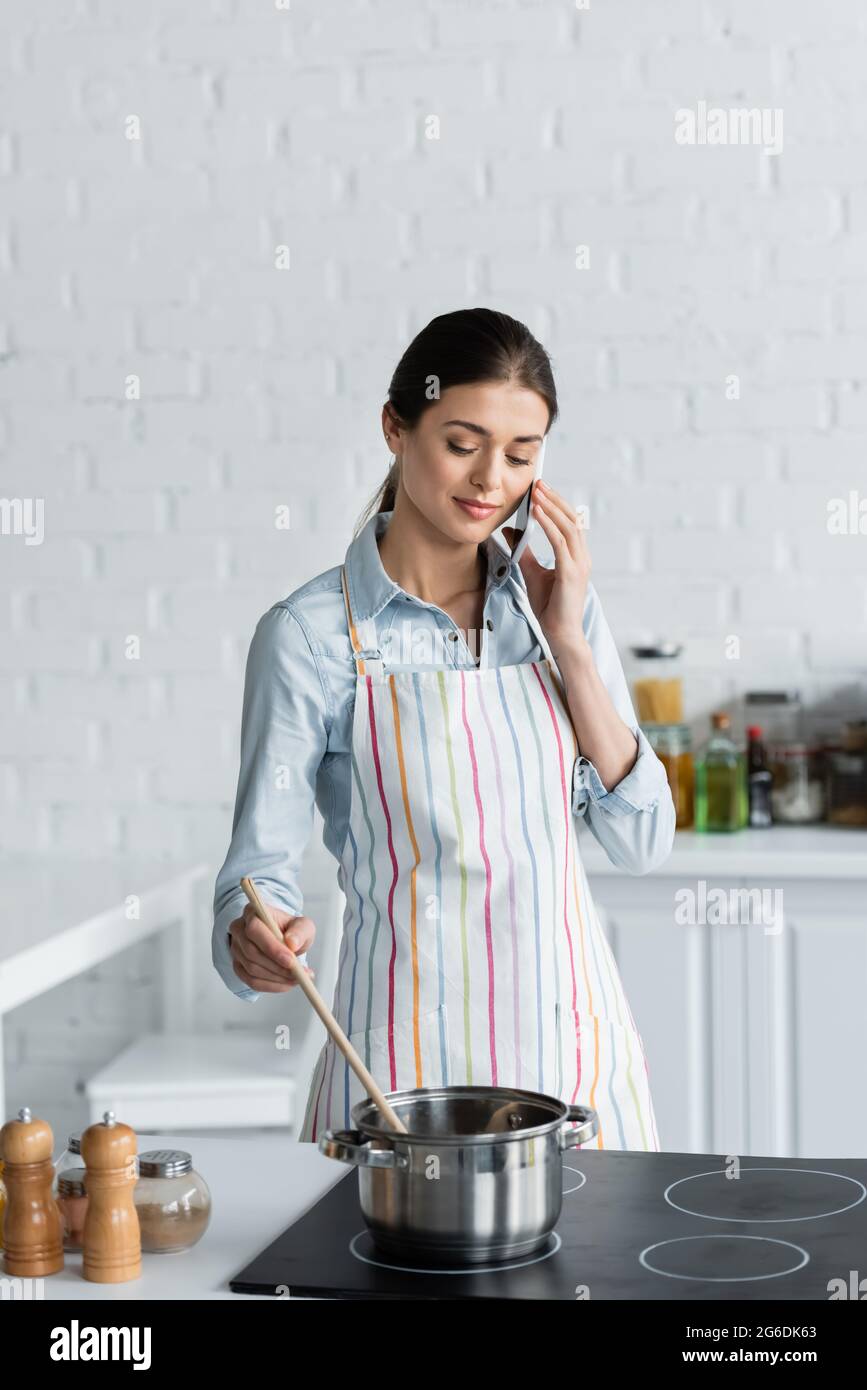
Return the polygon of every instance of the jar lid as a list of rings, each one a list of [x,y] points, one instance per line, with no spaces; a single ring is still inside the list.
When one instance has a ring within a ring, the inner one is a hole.
[[[174,1176],[192,1171],[192,1158],[190,1152],[178,1150],[151,1150],[139,1154],[139,1173],[141,1177],[159,1177]]]
[[[86,1195],[85,1179],[87,1171],[85,1167],[75,1167],[64,1171],[58,1180],[58,1195],[69,1196],[79,1196]]]
[[[670,642],[660,642],[654,644],[633,646],[629,649],[636,658],[672,658],[678,656],[682,651],[682,645]]]
[[[691,747],[692,737],[690,724],[683,722],[659,723],[648,722],[641,725],[651,745],[657,752],[661,751],[672,755],[689,751]]]
[[[771,704],[795,704],[800,703],[800,694],[796,689],[787,691],[749,691],[745,693],[745,703],[765,705]]]

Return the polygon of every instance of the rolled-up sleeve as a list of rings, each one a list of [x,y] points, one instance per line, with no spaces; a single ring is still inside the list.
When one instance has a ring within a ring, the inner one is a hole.
[[[616,786],[607,791],[594,764],[579,752],[573,767],[572,810],[576,817],[582,817],[612,863],[632,874],[645,874],[666,860],[674,843],[676,813],[665,769],[638,723],[618,651],[594,586],[589,582],[583,624],[598,673],[621,717],[636,736],[636,758],[631,768]]]
[[[257,1000],[261,993],[246,986],[235,972],[228,943],[228,925],[242,913],[247,901],[239,880],[248,874],[267,903],[299,916],[304,903],[299,878],[303,855],[312,830],[317,772],[326,753],[330,715],[327,689],[301,617],[289,604],[276,604],[260,618],[251,641],[246,665],[240,745],[240,764],[230,846],[215,883],[212,961],[227,987],[242,1000]]]

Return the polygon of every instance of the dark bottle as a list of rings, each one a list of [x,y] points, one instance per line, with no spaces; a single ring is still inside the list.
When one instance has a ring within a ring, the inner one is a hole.
[[[757,828],[770,826],[773,822],[771,810],[771,797],[772,775],[767,763],[761,727],[753,724],[747,728],[748,745],[747,756],[747,770],[749,817],[748,823],[750,827]]]

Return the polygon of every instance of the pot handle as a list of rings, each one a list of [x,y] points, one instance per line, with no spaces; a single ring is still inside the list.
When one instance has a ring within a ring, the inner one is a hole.
[[[362,1136],[358,1130],[327,1130],[320,1137],[318,1144],[319,1151],[329,1157],[334,1158],[353,1166],[385,1169],[406,1168],[408,1164],[408,1159],[391,1148],[374,1149],[371,1145],[371,1140]]]
[[[559,1131],[559,1144],[561,1152],[584,1143],[599,1131],[598,1118],[597,1112],[589,1107],[578,1105],[569,1105],[569,1122],[576,1121],[580,1124],[578,1128]]]

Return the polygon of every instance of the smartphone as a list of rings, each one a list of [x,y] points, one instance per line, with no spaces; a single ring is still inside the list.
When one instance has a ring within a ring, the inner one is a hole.
[[[547,439],[547,434],[543,439],[536,457],[532,479],[529,487],[512,518],[507,522],[515,531],[511,557],[513,561],[519,560],[526,548],[535,520],[530,510],[536,481],[541,478]]]

